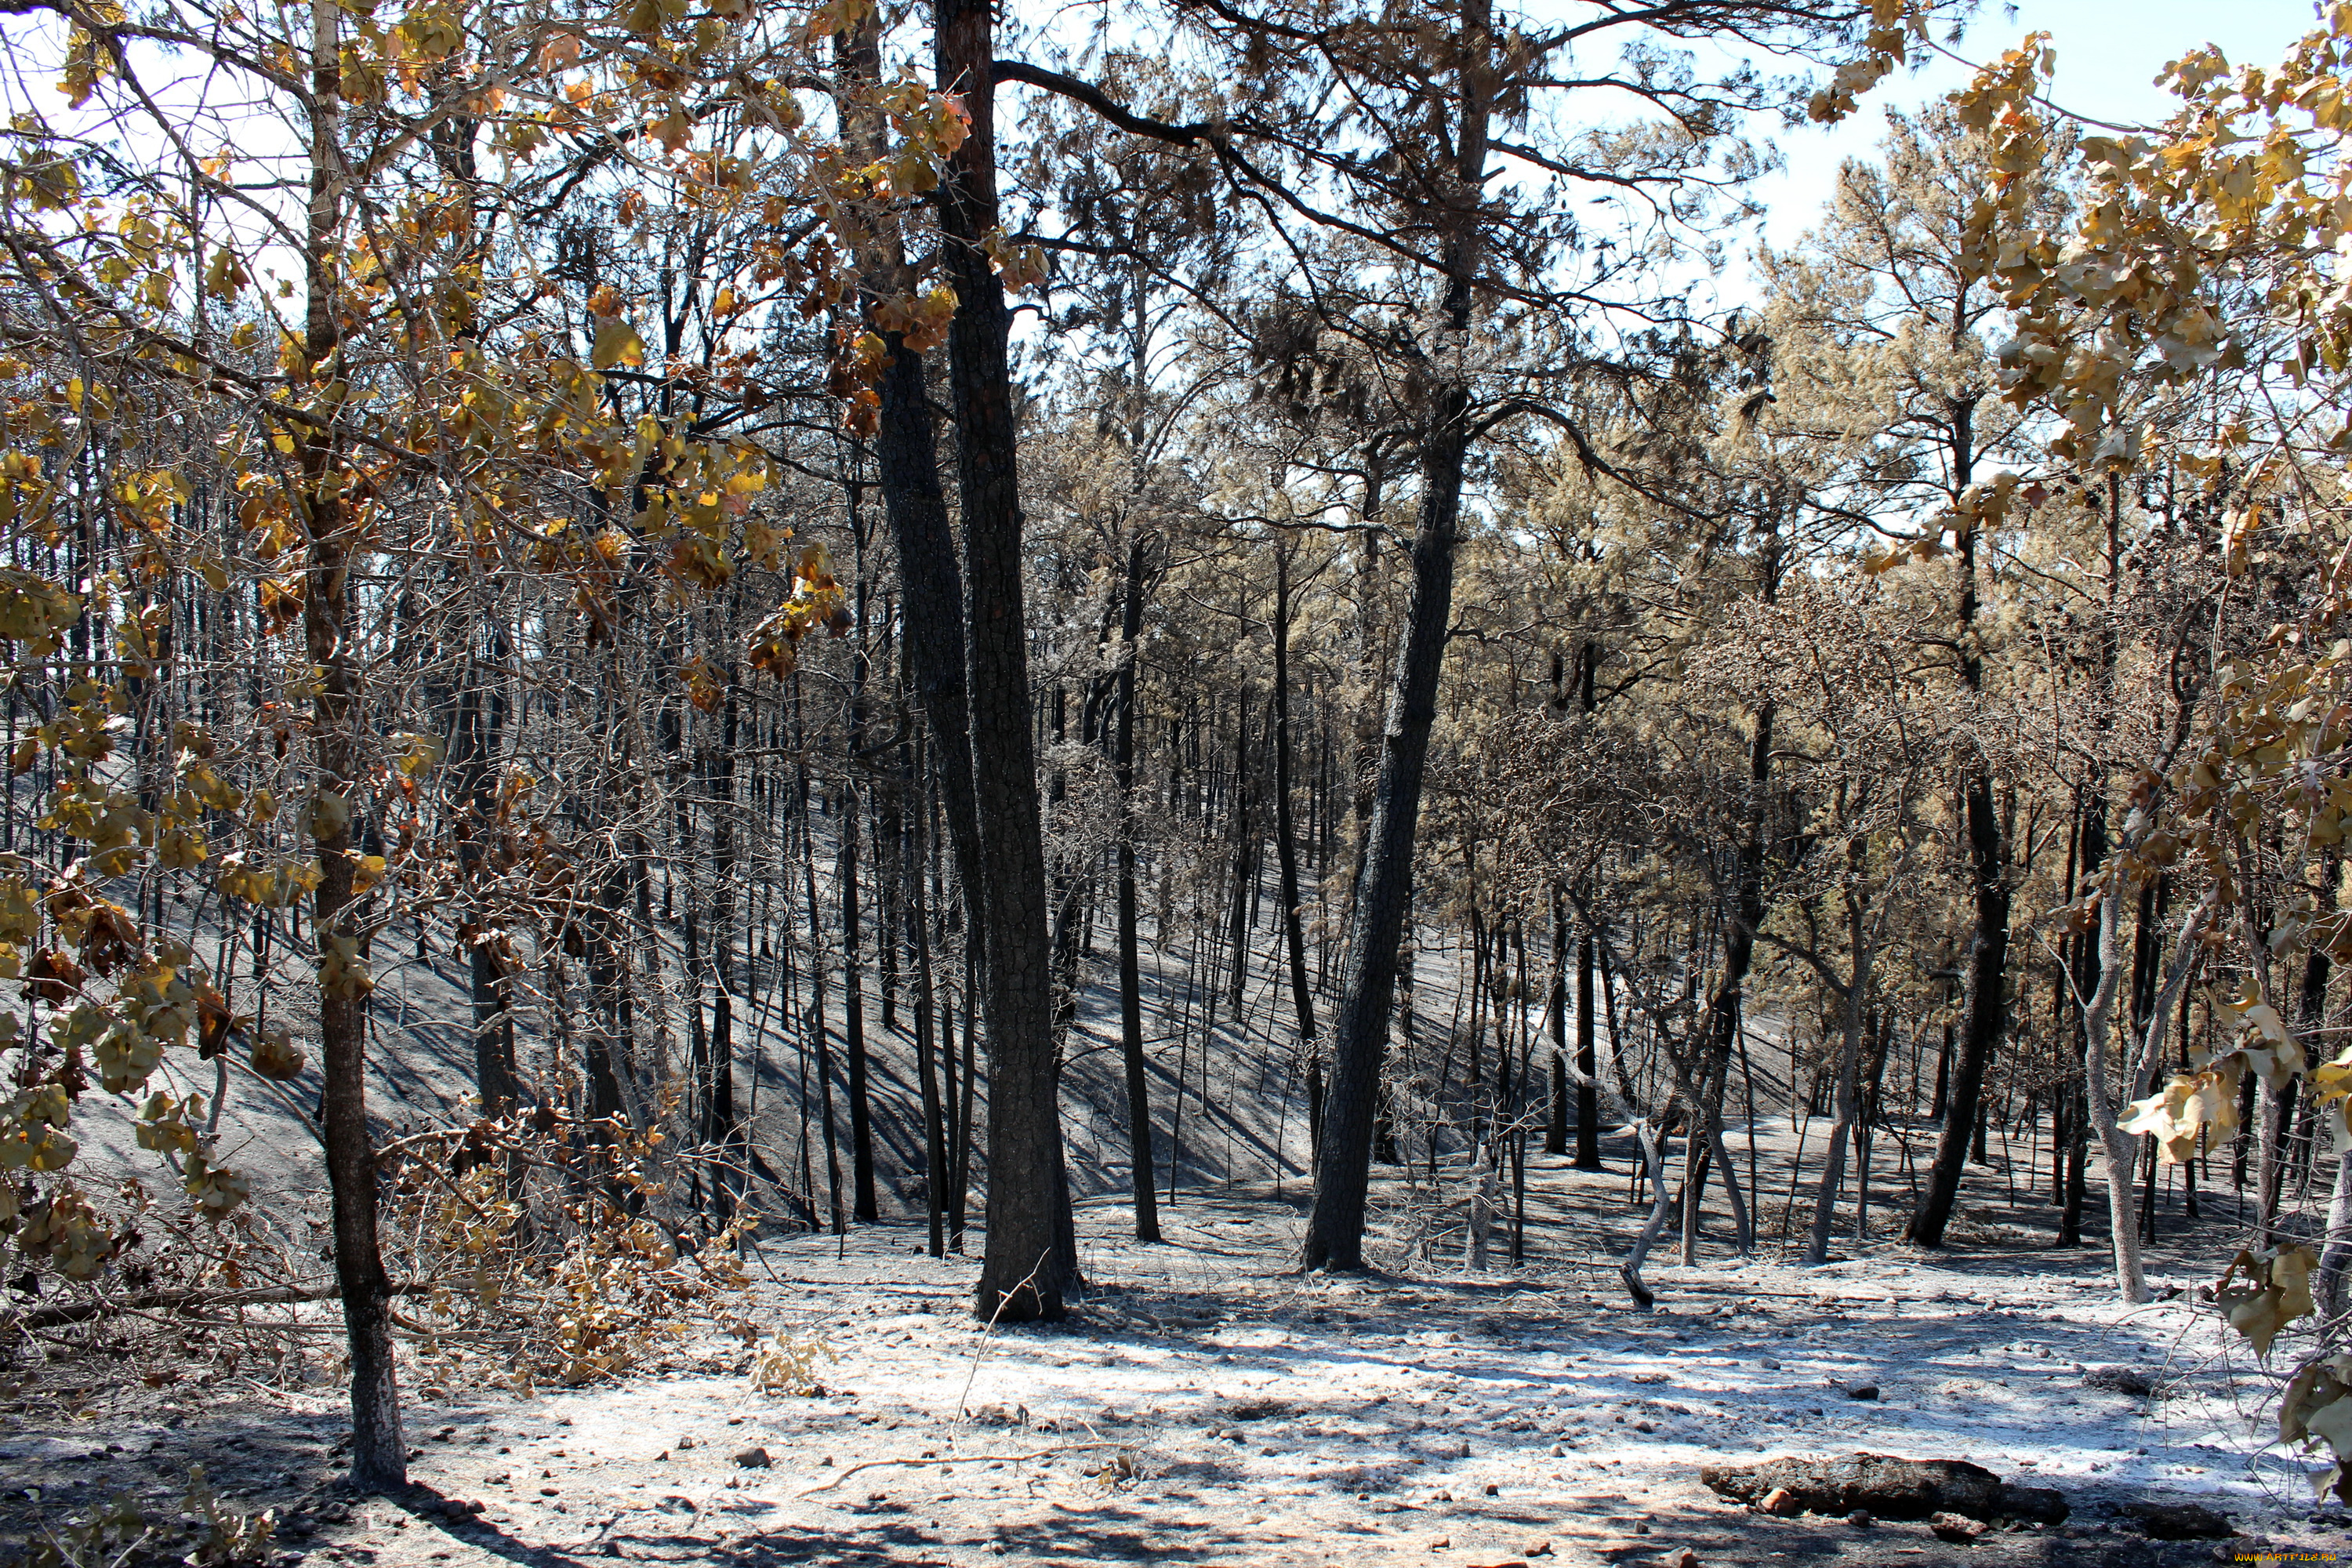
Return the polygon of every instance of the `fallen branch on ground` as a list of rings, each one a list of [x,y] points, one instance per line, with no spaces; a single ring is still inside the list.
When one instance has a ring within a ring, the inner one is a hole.
[[[1127,1448],[1133,1445],[1112,1441],[1058,1446],[1027,1453],[994,1454],[868,1460],[842,1469],[835,1477],[794,1495],[804,1498],[830,1489],[855,1473],[874,1468],[963,1464],[977,1462],[1012,1462],[1049,1458],[1066,1454],[1109,1448]]]
[[[2070,1509],[2059,1490],[2008,1484],[1991,1471],[1964,1460],[1923,1461],[1858,1452],[1846,1458],[1780,1458],[1752,1466],[1706,1466],[1700,1470],[1701,1482],[1721,1496],[1759,1506],[1777,1495],[1787,1510],[1841,1516],[1862,1509],[1881,1519],[1923,1519],[1943,1511],[1989,1522],[2008,1517],[2055,1524],[2067,1519]]]
[[[134,1312],[167,1309],[206,1310],[252,1305],[299,1304],[341,1299],[339,1286],[280,1287],[226,1291],[186,1289],[155,1291],[128,1298],[90,1300],[0,1317],[0,1329],[38,1330],[85,1321],[114,1312]],[[428,1294],[432,1286],[414,1282],[391,1286],[393,1296]]]

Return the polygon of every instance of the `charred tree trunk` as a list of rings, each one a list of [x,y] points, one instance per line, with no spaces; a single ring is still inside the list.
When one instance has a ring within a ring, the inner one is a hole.
[[[853,1210],[856,1219],[867,1224],[878,1222],[864,1012],[859,878],[861,813],[856,788],[845,786],[840,820],[837,875],[843,950],[845,1089],[850,1128]]]
[[[1844,1018],[1836,1071],[1835,1114],[1802,1261],[1813,1267],[1825,1262],[1850,1142],[1859,1113],[1864,999],[1868,993],[1874,954],[1865,942],[1863,911],[1850,902],[1848,924],[1854,959],[1843,1000]]]
[[[986,941],[982,996],[991,1058],[986,1248],[974,1306],[984,1321],[1056,1320],[1064,1314],[1064,1277],[1076,1261],[1059,1255],[1061,1139],[1050,1014],[1052,982],[1046,889],[1033,735],[1023,587],[1023,521],[1017,476],[1016,434],[1007,354],[1008,312],[1002,283],[983,247],[997,221],[993,127],[993,18],[989,0],[935,0],[936,79],[942,89],[961,93],[971,125],[938,194],[944,272],[959,300],[950,331],[950,377],[958,431],[959,481],[965,525],[966,675],[980,868],[975,931]]]
[[[350,1359],[352,1435],[352,1483],[364,1491],[395,1490],[406,1485],[406,1460],[390,1328],[391,1283],[380,1251],[375,1159],[365,1104],[367,983],[355,913],[351,827],[347,818],[318,839],[323,878],[314,893],[312,933],[320,952],[320,1033],[323,1076],[321,1104],[334,1257]],[[317,428],[297,424],[288,429],[299,454],[305,539],[303,617],[306,655],[318,672],[312,715],[321,791],[355,801],[365,784],[365,761],[359,751],[359,679],[349,652],[351,529],[341,498],[347,480],[339,454]],[[306,261],[306,358],[322,386],[341,376],[334,275],[341,247],[340,10],[327,0],[312,0],[310,186]]]
[[[1746,825],[1739,849],[1731,921],[1726,934],[1721,981],[1709,1001],[1702,1072],[1706,1079],[1699,1104],[1695,1109],[1704,1124],[1703,1134],[1709,1151],[1721,1154],[1722,1102],[1741,1026],[1745,983],[1752,965],[1756,936],[1763,920],[1764,794],[1769,785],[1775,708],[1769,700],[1758,709],[1750,750],[1749,799],[1745,805]],[[1695,1162],[1689,1180],[1690,1194],[1685,1215],[1685,1262],[1693,1262],[1706,1163]],[[1755,1237],[1727,1156],[1720,1160],[1727,1193],[1735,1213],[1741,1253],[1750,1251]]]
[[[502,744],[507,713],[503,669],[509,647],[503,626],[493,616],[487,659],[469,658],[455,713],[451,748],[453,791],[461,816],[457,837],[460,879],[478,885],[484,875],[488,840],[497,832],[496,758]],[[471,918],[458,931],[458,940],[467,950],[478,1092],[485,1117],[497,1118],[513,1110],[520,1094],[511,1011],[510,975],[503,934],[486,924],[478,902]]]
[[[1594,998],[1595,942],[1591,929],[1580,925],[1577,947],[1578,977],[1576,1030],[1576,1061],[1578,1079],[1575,1169],[1599,1172],[1602,1167],[1599,1142],[1598,1069]]]
[[[1545,1153],[1562,1156],[1568,1152],[1568,1131],[1573,1077],[1570,1067],[1567,994],[1570,945],[1567,917],[1561,894],[1556,885],[1551,892],[1551,968],[1547,1009],[1551,1045],[1549,1102],[1545,1135]]]
[[[1311,1058],[1316,1055],[1316,1030],[1311,989],[1307,978],[1300,907],[1301,898],[1291,794],[1293,751],[1288,652],[1291,616],[1290,552],[1286,547],[1276,552],[1276,610],[1273,626],[1274,668],[1275,825],[1283,920],[1301,1058]]]
[[[1114,760],[1122,820],[1118,847],[1117,905],[1121,1050],[1127,1094],[1136,1239],[1149,1243],[1160,1242],[1147,1060],[1145,1054],[1140,995],[1137,875],[1133,805],[1135,704],[1146,546],[1139,537],[1129,544],[1121,606],[1121,641],[1117,680]]]
[[[901,332],[885,330],[873,323],[887,355],[877,384],[876,475],[898,562],[902,651],[913,699],[928,721],[934,742],[930,762],[959,880],[972,924],[981,879],[977,812],[967,689],[964,582],[941,478],[922,353],[908,347]],[[861,259],[863,301],[870,317],[885,298],[914,282],[896,226],[887,220],[877,224],[875,243]],[[842,43],[844,73],[853,83],[872,84],[879,79],[879,21],[871,13]],[[844,128],[866,161],[884,155],[878,113],[851,100],[843,104]]]
[[[901,805],[913,805],[901,817],[910,829],[910,853],[903,856],[902,905],[912,971],[917,1061],[923,1115],[928,1251],[934,1258],[946,1257],[945,1214],[950,1176],[947,1153],[947,1130],[950,1121],[942,1093],[940,1068],[944,1065],[951,1076],[952,1063],[940,1063],[936,1037],[937,1006],[925,875],[929,816],[919,795],[919,744],[901,746]]]
[[[1904,1238],[1916,1245],[1939,1248],[1957,1202],[1960,1182],[1981,1113],[1983,1084],[2007,1022],[2007,966],[2011,895],[2007,852],[1990,767],[1980,757],[1969,766],[1962,791],[1969,879],[1973,892],[1974,912],[1963,1020],[1937,1152]],[[1975,643],[1978,600],[1976,530],[1969,526],[1959,532],[1959,635],[1962,685],[1972,697],[1982,690],[1982,659]],[[1955,413],[1956,486],[1968,483],[1973,455],[1971,426],[1965,405]]]
[[[1450,616],[1462,485],[1470,441],[1471,386],[1457,375],[1440,373],[1422,438],[1422,492],[1411,554],[1412,587],[1382,736],[1366,857],[1355,906],[1333,1039],[1333,1064],[1316,1169],[1316,1193],[1300,1260],[1308,1268],[1360,1268],[1370,1161],[1381,1096],[1381,1071],[1413,879],[1413,853],[1427,751]],[[1494,72],[1486,0],[1467,0],[1460,23],[1456,117],[1448,176],[1429,216],[1436,231],[1444,279],[1441,357],[1465,347],[1473,322],[1481,249],[1480,195],[1486,184]]]
[[[822,927],[822,905],[814,878],[814,845],[804,760],[801,765],[800,816],[802,866],[807,909],[809,955],[810,1002],[803,1025],[805,1047],[813,1056],[817,1086],[831,1225],[835,1236],[846,1232],[846,1215],[842,1184],[833,1089],[834,1074],[827,1014],[827,952]]]
[[[2088,1041],[2082,1036],[2088,1003],[2100,985],[2102,955],[2095,933],[2083,932],[2073,938],[2071,968],[2067,972],[2070,992],[2064,1014],[2071,1023],[2078,1047],[2063,1091],[2069,1095],[2067,1171],[2059,1240],[2061,1246],[2080,1246],[2091,1124],[2083,1064],[2087,1058]],[[2104,866],[2107,853],[2107,824],[2104,788],[2093,788],[2083,796],[2078,814],[2078,850],[2074,859],[2079,877],[2095,876]],[[2070,898],[2083,891],[2079,883],[2069,889]]]

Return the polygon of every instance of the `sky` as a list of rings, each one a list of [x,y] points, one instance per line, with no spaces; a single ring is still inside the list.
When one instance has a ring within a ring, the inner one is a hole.
[[[2079,114],[2109,121],[2142,123],[2162,119],[2171,104],[2170,96],[2153,82],[2164,67],[2200,43],[2216,44],[2233,64],[2273,65],[2316,21],[2311,0],[2021,0],[2005,5],[1986,4],[1953,51],[1974,62],[1990,61],[2035,30],[2051,33],[2055,57],[2053,100]],[[1764,236],[1775,247],[1792,243],[1826,205],[1842,162],[1868,154],[1885,130],[1886,109],[1915,109],[1967,84],[1971,71],[1948,58],[1932,56],[1926,68],[1889,78],[1864,100],[1863,110],[1835,127],[1804,127],[1778,137],[1789,167],[1759,183],[1755,194],[1769,208]]]

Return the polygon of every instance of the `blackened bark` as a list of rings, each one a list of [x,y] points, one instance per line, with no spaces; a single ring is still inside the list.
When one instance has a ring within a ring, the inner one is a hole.
[[[1940,1121],[1946,1113],[1953,1054],[1954,1030],[1948,1019],[1944,1025],[1929,1115],[1930,1121]]]
[[[1596,1171],[1603,1169],[1599,1149],[1597,1056],[1593,979],[1596,964],[1595,940],[1590,928],[1580,926],[1577,952],[1578,975],[1576,1034],[1576,1060],[1580,1081],[1577,1098],[1577,1127],[1575,1169]]]
[[[1926,1247],[1941,1247],[1982,1111],[1982,1089],[1991,1059],[2006,1027],[2008,1010],[2006,989],[2011,895],[2007,852],[1990,767],[1980,756],[1971,760],[1962,791],[1969,883],[1973,889],[1974,918],[1963,1019],[1937,1153],[1905,1234],[1905,1240]],[[1958,633],[1961,682],[1972,699],[1982,695],[1982,657],[1978,643],[1977,531],[1970,526],[1959,533]],[[1954,409],[1955,486],[1969,483],[1973,459],[1972,426],[1968,405]]]
[[[1550,1089],[1545,1132],[1545,1152],[1555,1156],[1568,1153],[1567,1136],[1572,1085],[1568,1058],[1569,1049],[1567,989],[1569,958],[1568,926],[1563,899],[1556,886],[1551,895],[1551,971],[1546,1007],[1551,1042]]]
[[[867,529],[861,505],[863,486],[853,481],[847,488],[847,511],[856,553],[856,647],[853,653],[845,742],[852,765],[844,774],[836,869],[844,964],[845,1052],[852,1159],[852,1200],[855,1216],[863,1223],[878,1222],[863,990],[860,862],[865,811],[856,767],[866,752],[866,688],[870,668],[870,587],[866,561]]]
[[[1290,551],[1286,547],[1276,552],[1276,612],[1273,625],[1274,668],[1275,824],[1282,910],[1301,1057],[1312,1058],[1316,1052],[1316,1029],[1311,992],[1307,973],[1300,908],[1300,889],[1291,795],[1293,751],[1288,659],[1291,612],[1289,575]]]
[[[2291,1136],[2297,1100],[2297,1079],[2287,1079],[2273,1088],[2266,1084],[2262,1098],[2264,1121],[2257,1193],[2260,1233],[2267,1242],[2275,1227],[2290,1162]]]
[[[914,986],[913,1008],[924,1128],[928,1249],[930,1256],[943,1258],[946,1253],[944,1219],[949,1175],[946,1144],[947,1118],[942,1100],[935,1038],[935,996],[928,905],[925,892],[926,826],[929,815],[918,800],[917,809],[908,815],[912,839],[906,889],[907,935],[911,950]],[[920,770],[913,760],[916,746],[902,747],[904,792],[913,796]]]
[[[1248,973],[1251,895],[1255,880],[1256,862],[1255,831],[1251,811],[1256,782],[1249,753],[1249,694],[1245,685],[1237,694],[1233,771],[1233,808],[1230,815],[1234,833],[1234,865],[1227,935],[1233,963],[1226,979],[1226,1007],[1236,1018],[1240,1016]]]
[[[739,984],[734,937],[737,921],[735,787],[741,711],[737,669],[728,665],[718,746],[706,769],[706,793],[710,805],[713,873],[709,903],[711,958],[708,967],[714,984],[714,1004],[709,1035],[707,1090],[703,1104],[702,1141],[731,1156],[716,1168],[713,1189],[740,1195],[748,1180],[748,1141],[737,1111],[733,1069],[733,996]]]
[[[1851,892],[1846,897],[1847,932],[1853,968],[1842,999],[1843,1024],[1836,1066],[1835,1116],[1816,1194],[1813,1215],[1801,1261],[1815,1268],[1825,1261],[1852,1133],[1859,1115],[1864,1002],[1869,994],[1875,951],[1867,942],[1864,908]],[[1865,846],[1859,837],[1849,842],[1849,870],[1859,878]]]
[[[1333,1065],[1316,1167],[1316,1194],[1300,1259],[1307,1268],[1360,1268],[1369,1171],[1381,1093],[1381,1076],[1413,878],[1412,858],[1429,740],[1450,616],[1462,485],[1470,438],[1471,388],[1457,375],[1442,375],[1433,391],[1422,446],[1422,492],[1411,555],[1412,584],[1383,732],[1362,879],[1358,892],[1333,1037]],[[1443,237],[1444,353],[1465,347],[1473,316],[1481,237],[1478,207],[1486,178],[1493,74],[1486,0],[1468,0],[1462,16],[1457,135],[1433,220]]]
[[[826,1163],[829,1203],[834,1235],[845,1234],[846,1217],[844,1205],[833,1087],[834,1072],[830,1046],[820,999],[812,1028]],[[823,987],[819,981],[820,998]]]
[[[2085,1205],[2087,1160],[2091,1122],[2087,1094],[2080,1068],[2072,1071],[2058,1091],[2063,1098],[2065,1131],[2063,1151],[2062,1209],[2056,1244],[2066,1248],[2082,1245],[2082,1221]],[[2074,1033],[2078,1046],[2081,1042],[2079,1029]]]
[[[965,1016],[961,1068],[961,1092],[958,1100],[951,1141],[951,1172],[949,1218],[950,1247],[960,1252],[963,1249],[971,1168],[973,1105],[978,1083],[976,1026],[973,1010],[979,982],[979,963],[976,941],[968,941],[965,957]],[[949,1060],[955,1057],[952,1027],[943,1031]]]
[[[335,1265],[346,1331],[352,1417],[352,1484],[363,1490],[394,1490],[406,1485],[406,1460],[390,1328],[391,1285],[380,1252],[375,1160],[365,1105],[366,990],[361,984],[327,984],[322,967],[320,1004],[323,1128]],[[341,498],[347,484],[340,456],[312,426],[292,426],[302,471],[301,500],[305,536],[303,619],[306,653],[319,674],[311,710],[321,788],[355,798],[366,780],[358,743],[358,677],[349,657],[351,531]],[[323,384],[341,374],[333,279],[341,224],[340,11],[325,0],[313,0],[311,177],[307,241],[306,357]],[[312,931],[323,960],[335,946],[358,943],[351,828],[347,820],[318,841],[322,879],[314,893]]]
[[[625,885],[616,874],[601,879],[601,900],[590,913],[582,937],[588,979],[588,1026],[583,1040],[583,1066],[588,1081],[590,1121],[601,1124],[588,1133],[593,1142],[610,1142],[611,1124],[623,1117],[625,1109],[620,1079],[627,1037],[620,1024],[626,993],[615,912],[625,893]]]
[[[2341,1280],[2347,1261],[2352,1261],[2352,1149],[2344,1149],[2336,1155],[2321,1259],[2315,1280],[2322,1315],[2332,1317],[2340,1306]],[[2331,969],[2325,948],[2315,943],[2307,958],[2299,1008],[2306,1031],[2324,1023]],[[2328,854],[2320,859],[2320,908],[2323,914],[2333,913],[2338,902],[2337,885],[2341,871],[2336,857]],[[2185,1194],[2187,1217],[2198,1217],[2194,1184],[2195,1166],[2193,1161],[2183,1167],[2189,1181]],[[2188,990],[2184,985],[2181,1005],[2183,1058],[2187,1054]]]
[[[1023,595],[1023,531],[1004,290],[982,247],[997,222],[993,125],[993,24],[990,0],[935,0],[935,71],[940,89],[961,93],[971,127],[938,193],[943,270],[959,300],[950,331],[950,374],[958,433],[959,485],[965,523],[966,670],[980,868],[977,928],[987,939],[982,998],[991,1057],[986,1242],[974,1309],[983,1321],[1056,1320],[1062,1316],[1066,1260],[1057,1237],[1061,1162],[1055,1057],[1051,1034],[1051,956]]]
[[[1775,706],[1769,700],[1759,706],[1751,742],[1749,791],[1738,854],[1732,920],[1726,933],[1724,963],[1719,984],[1710,997],[1706,1036],[1706,1052],[1699,1067],[1705,1086],[1697,1107],[1707,1147],[1720,1153],[1723,1099],[1740,1027],[1745,981],[1751,968],[1756,937],[1763,917],[1765,793],[1769,784]],[[1684,1219],[1685,1263],[1693,1263],[1706,1163],[1702,1154],[1692,1160]],[[1753,1235],[1727,1157],[1722,1163],[1727,1191],[1738,1217],[1740,1248],[1744,1253],[1753,1246]],[[1766,603],[1775,597],[1768,584]]]
[[[1118,847],[1117,907],[1121,1047],[1128,1105],[1135,1236],[1140,1242],[1156,1243],[1162,1239],[1159,1225],[1147,1059],[1145,1055],[1140,998],[1137,876],[1133,811],[1135,704],[1146,545],[1139,536],[1129,544],[1121,609],[1121,642],[1117,682],[1114,759],[1123,823]]]
[[[833,1068],[826,1011],[827,982],[826,946],[821,926],[822,908],[814,872],[814,856],[805,758],[800,765],[799,820],[809,940],[810,1003],[803,1026],[805,1048],[813,1054],[818,1089],[832,1228],[836,1236],[845,1232],[846,1225],[833,1096]],[[795,679],[795,708],[798,704],[797,675]]]
[[[884,339],[892,361],[881,374],[879,422],[876,443],[877,478],[898,559],[906,658],[918,703],[928,720],[935,744],[932,761],[950,848],[969,906],[981,883],[977,813],[967,691],[962,571],[955,550],[926,397],[922,358],[890,333]]]
[[[1598,1065],[1593,989],[1596,957],[1595,935],[1589,922],[1580,919],[1577,954],[1577,1131],[1574,1167],[1579,1170],[1601,1171],[1599,1143]],[[1595,711],[1597,670],[1601,651],[1598,644],[1587,638],[1579,643],[1576,663],[1577,702],[1581,712],[1589,716]],[[1565,889],[1555,887],[1556,912]]]
[[[508,644],[503,626],[493,618],[488,658],[469,658],[457,704],[451,743],[452,789],[460,815],[457,846],[461,880],[478,881],[482,873],[488,839],[497,831],[495,760],[502,742],[507,708],[503,679]],[[511,987],[502,942],[479,921],[479,909],[459,933],[468,953],[477,1084],[484,1116],[497,1118],[515,1108],[520,1091],[511,1013]]]
[[[1720,1164],[1743,1255],[1753,1247],[1753,1226],[1722,1140],[1722,1103],[1742,1024],[1745,982],[1751,969],[1757,935],[1763,918],[1765,851],[1776,705],[1766,700],[1756,711],[1728,927],[1725,934],[1723,969],[1717,986],[1710,995],[1699,1072],[1702,1089],[1697,1105],[1706,1147],[1694,1153],[1686,1181],[1683,1244],[1685,1264],[1696,1263],[1696,1246],[1709,1153]],[[1768,528],[1762,543],[1759,596],[1764,604],[1776,603],[1781,555],[1777,532]]]
[[[352,1418],[352,1482],[365,1490],[390,1490],[406,1485],[406,1449],[402,1429],[390,1326],[391,1284],[379,1250],[375,1159],[365,1104],[366,994],[322,985],[320,1006],[324,1135],[335,1259],[350,1357]],[[347,554],[339,515],[331,517],[313,514],[304,609],[308,652],[323,677],[316,703],[321,787],[356,792],[362,782],[352,730],[353,687],[341,630],[348,614]],[[345,913],[354,900],[351,837],[347,825],[319,841],[322,879],[314,895],[313,932],[323,954],[329,944],[358,940]]]
[[[868,1081],[868,1062],[865,1034],[860,948],[859,867],[862,816],[856,788],[852,784],[845,787],[836,870],[840,905],[844,970],[845,1062],[852,1154],[852,1197],[855,1217],[864,1223],[878,1222]]]
[[[880,1026],[887,1033],[901,1032],[898,1012],[904,978],[900,965],[904,956],[895,934],[906,930],[906,850],[909,837],[904,809],[912,773],[903,766],[894,784],[874,790],[871,820],[876,877],[875,947]]]
[[[2011,896],[1990,773],[1979,771],[1969,778],[1964,805],[1970,874],[1975,886],[1975,931],[1969,954],[1967,999],[1937,1153],[1905,1238],[1921,1247],[1941,1247],[1978,1122],[1986,1073],[2006,1021],[2006,967]]]
[[[2074,934],[2064,975],[2069,995],[2062,999],[2070,1037],[2076,1047],[2060,1091],[2067,1097],[2066,1166],[2058,1246],[2081,1246],[2091,1121],[2084,1064],[2088,1042],[2084,1034],[2084,1010],[2101,984],[2101,956],[2094,932]],[[2080,878],[2095,877],[2104,866],[2107,854],[2106,816],[2104,788],[2087,790],[2079,804],[2075,847],[2069,867]],[[2069,887],[2070,898],[2084,891],[2079,880]]]
[[[922,354],[908,347],[901,333],[875,327],[887,354],[877,385],[876,475],[898,563],[903,658],[917,703],[928,721],[935,742],[930,759],[953,858],[969,910],[981,881],[966,668],[963,577],[941,479]],[[861,258],[864,300],[869,314],[884,297],[912,283],[895,226],[887,218],[877,221],[873,253]],[[877,82],[879,69],[879,23],[870,16],[842,41],[845,74],[857,91]],[[866,159],[882,156],[878,112],[853,99],[843,105],[843,122]]]
[[[1372,1134],[1406,914],[1411,900],[1413,849],[1427,749],[1450,610],[1461,481],[1466,446],[1467,388],[1456,385],[1444,390],[1423,465],[1424,491],[1412,549],[1412,591],[1381,748],[1366,855],[1334,1029],[1331,1080],[1327,1090],[1315,1202],[1301,1258],[1307,1268],[1360,1268]]]

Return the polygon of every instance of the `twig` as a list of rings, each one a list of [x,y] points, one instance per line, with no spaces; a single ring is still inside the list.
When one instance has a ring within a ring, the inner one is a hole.
[[[960,1394],[955,1418],[961,1419],[972,1384],[991,1338],[1004,1309],[1021,1290],[1033,1285],[1038,1272],[1051,1255],[1050,1248],[1013,1289],[1000,1293],[1000,1298],[984,1330],[967,1377],[967,1381]]]
[[[332,1399],[316,1395],[299,1395],[272,1388],[247,1375],[240,1379],[268,1399],[295,1414],[318,1414],[322,1412],[307,1409],[302,1400],[322,1401],[322,1408],[332,1409],[337,1402]]]
[[[37,1330],[79,1322],[114,1313],[135,1314],[153,1309],[204,1310],[254,1305],[303,1304],[341,1299],[338,1285],[314,1288],[283,1287],[222,1292],[195,1289],[157,1291],[120,1300],[96,1300],[57,1306],[0,1318],[0,1332],[9,1329]],[[413,1281],[392,1284],[389,1293],[394,1297],[430,1293],[431,1284]]]
[[[1125,1448],[1132,1446],[1113,1440],[1078,1444],[1064,1445],[1026,1453],[957,1456],[940,1458],[889,1458],[866,1461],[842,1469],[836,1476],[795,1495],[803,1498],[828,1489],[858,1471],[875,1468],[961,1464],[977,1462],[1013,1462],[1048,1458],[1066,1454],[1108,1448]]]

